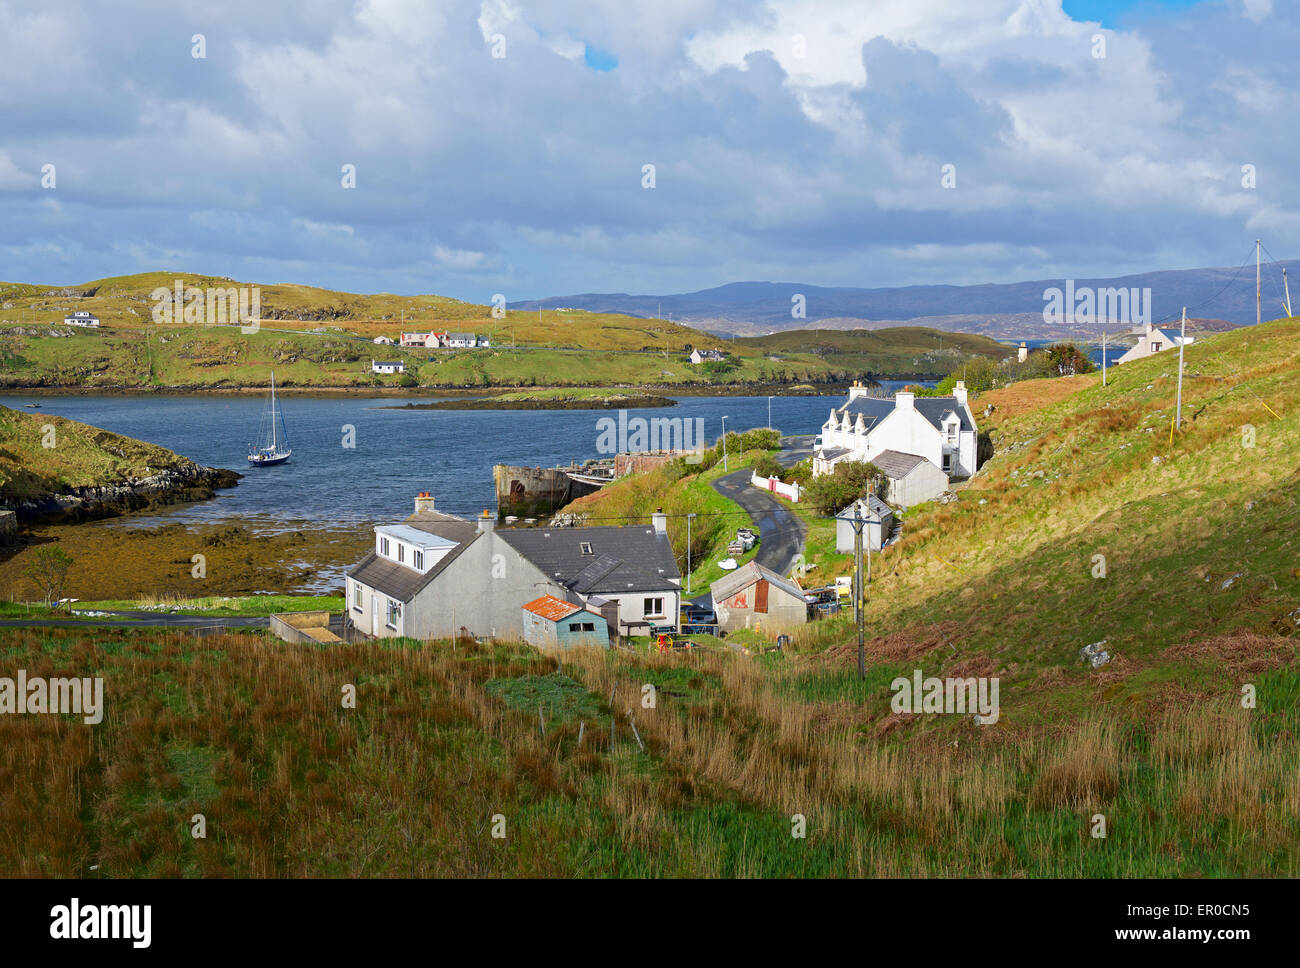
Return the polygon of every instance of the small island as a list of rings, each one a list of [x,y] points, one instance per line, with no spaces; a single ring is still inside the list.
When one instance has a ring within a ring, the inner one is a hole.
[[[611,390],[607,388],[539,388],[527,390],[514,391],[486,397],[397,405],[380,409],[451,410],[575,410],[630,409],[676,406],[677,401],[667,397],[630,390]]]

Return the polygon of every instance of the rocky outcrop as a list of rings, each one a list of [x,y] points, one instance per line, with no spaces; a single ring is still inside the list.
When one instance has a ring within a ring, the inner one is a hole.
[[[120,514],[212,498],[217,489],[233,487],[242,476],[234,471],[203,466],[188,461],[178,466],[163,470],[151,476],[98,486],[73,487],[61,492],[11,502],[12,509],[22,521],[71,522],[114,516]]]

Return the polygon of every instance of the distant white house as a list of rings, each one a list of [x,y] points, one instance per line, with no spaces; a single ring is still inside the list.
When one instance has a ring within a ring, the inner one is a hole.
[[[929,462],[939,472],[947,478],[965,478],[977,471],[977,427],[967,401],[967,391],[963,381],[957,381],[952,396],[936,397],[917,397],[913,392],[899,391],[892,399],[870,396],[867,388],[856,382],[850,390],[848,401],[832,411],[822,430],[822,443],[813,456],[813,476],[834,472],[835,464],[845,461],[876,462],[876,458],[888,452]],[[896,503],[905,503],[890,496]]]
[[[99,318],[92,313],[87,311],[75,311],[65,316],[63,322],[67,325],[71,325],[87,327],[99,327],[101,324]]]
[[[447,333],[447,346],[451,348],[473,348],[476,344],[476,338],[475,334],[469,333]]]
[[[405,364],[400,361],[380,361],[372,360],[372,372],[379,374],[392,374],[405,372]]]
[[[490,338],[486,335],[479,335],[476,339],[476,346],[480,348],[486,348],[490,347]]]
[[[693,348],[690,357],[690,363],[697,365],[711,361],[716,362],[721,361],[725,358],[725,354],[721,350],[713,349],[705,349]]]
[[[1148,322],[1143,329],[1134,330],[1139,336],[1138,343],[1115,362],[1121,364],[1137,359],[1148,357],[1164,350],[1194,343],[1194,336],[1180,337],[1177,332],[1167,329],[1159,329]]]
[[[382,335],[374,338],[373,343],[377,344],[392,345],[394,341],[390,338]]]

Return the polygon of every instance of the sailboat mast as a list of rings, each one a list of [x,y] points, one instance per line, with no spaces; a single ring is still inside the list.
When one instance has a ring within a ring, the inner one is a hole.
[[[277,421],[274,374],[272,370],[271,377],[271,426],[272,432],[271,445],[273,453],[277,451],[276,426]]]

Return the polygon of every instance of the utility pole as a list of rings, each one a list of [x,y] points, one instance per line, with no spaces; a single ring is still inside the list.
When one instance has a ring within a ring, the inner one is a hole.
[[[1103,360],[1103,386],[1107,386],[1107,333],[1103,330],[1102,338]]]
[[[692,519],[697,515],[694,513],[687,513],[687,519],[688,537],[686,550],[687,576],[687,594],[689,595],[691,591],[691,576],[692,564],[691,541],[691,525]]]
[[[860,502],[855,502],[853,526],[855,531],[855,569],[854,592],[855,623],[858,642],[858,673],[860,679],[865,679],[865,648],[862,604],[864,595],[863,576],[863,538],[862,534],[864,523],[862,518]]]
[[[1185,338],[1186,316],[1186,307],[1183,307],[1182,320],[1180,335],[1178,376],[1175,427],[1181,430],[1181,406],[1183,371],[1183,361]]]
[[[772,430],[771,411],[771,402],[773,398],[772,396],[768,396],[767,400],[768,404],[768,419],[767,428]]]
[[[1260,263],[1260,240],[1256,239],[1256,256],[1257,310],[1257,326],[1261,321],[1261,290]]]
[[[728,417],[724,415],[721,419],[722,421],[722,440],[724,451],[724,474],[728,469],[727,459],[726,438],[725,421]]]
[[[1289,295],[1289,287],[1286,267],[1282,269],[1283,275],[1284,286],[1285,294],[1285,310],[1288,318],[1292,317],[1291,303]]]

